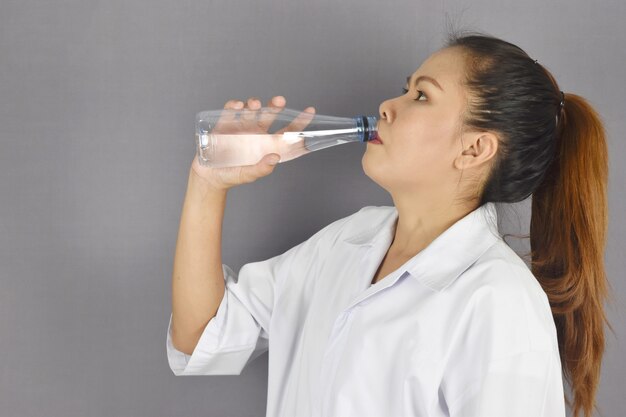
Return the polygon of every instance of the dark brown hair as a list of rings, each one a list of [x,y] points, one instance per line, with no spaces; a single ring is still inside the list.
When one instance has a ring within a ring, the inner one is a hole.
[[[609,292],[603,257],[608,223],[607,204],[608,161],[606,135],[600,116],[584,98],[577,94],[565,93],[564,106],[560,105],[562,98],[560,89],[551,73],[516,45],[480,32],[454,31],[447,38],[445,47],[459,48],[465,59],[465,85],[468,96],[467,108],[462,117],[463,130],[498,132],[499,140],[498,151],[487,180],[481,189],[479,206],[487,202],[516,203],[532,195],[532,210],[530,227],[531,269],[548,297],[557,331],[562,370],[573,394],[573,402],[565,394],[565,402],[577,417],[582,410],[585,416],[591,416],[600,377],[601,363],[605,346],[604,323],[613,330],[606,318],[603,303]]]

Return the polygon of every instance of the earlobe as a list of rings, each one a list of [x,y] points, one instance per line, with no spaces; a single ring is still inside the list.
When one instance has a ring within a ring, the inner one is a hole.
[[[469,149],[463,151],[462,154],[456,157],[453,163],[454,167],[460,170],[467,168],[469,162],[473,157],[471,154]]]

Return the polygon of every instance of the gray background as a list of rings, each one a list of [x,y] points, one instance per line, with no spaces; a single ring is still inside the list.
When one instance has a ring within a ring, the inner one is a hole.
[[[85,1],[1,0],[0,9],[0,415],[4,416],[264,416],[266,400],[267,355],[261,356],[238,376],[175,377],[168,366],[165,348],[166,327],[171,308],[171,276],[173,256],[189,166],[194,153],[194,118],[197,111],[221,108],[231,98],[286,96],[288,109],[315,106],[319,114],[346,116],[377,113],[380,102],[401,92],[406,77],[440,46],[448,20],[466,28],[483,30],[517,44],[554,73],[563,90],[586,96],[604,118],[610,139],[610,227],[605,261],[616,301],[606,309],[618,335],[607,332],[607,346],[598,400],[604,416],[626,415],[624,325],[626,223],[620,214],[626,212],[624,155],[625,109],[625,2],[616,0],[593,4],[584,0],[532,1],[329,1]],[[367,205],[392,205],[391,197],[364,174],[360,163],[365,147],[355,143],[322,150],[278,166],[272,175],[229,191],[224,227],[223,260],[236,271],[245,263],[270,258],[305,240],[322,227]],[[530,201],[500,208],[501,232],[527,233]],[[513,247],[526,250],[528,241],[508,239]]]

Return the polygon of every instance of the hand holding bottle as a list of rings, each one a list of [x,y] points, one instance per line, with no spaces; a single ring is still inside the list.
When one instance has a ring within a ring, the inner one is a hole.
[[[195,155],[191,168],[192,174],[206,182],[211,186],[218,189],[224,190],[240,184],[250,183],[273,172],[275,166],[281,154],[287,154],[288,149],[281,149],[288,145],[281,140],[283,132],[303,129],[313,118],[315,111],[313,107],[307,108],[287,126],[271,135],[267,134],[270,126],[287,102],[283,96],[275,96],[268,103],[262,115],[257,114],[260,107],[260,100],[250,97],[245,104],[237,100],[230,100],[225,103],[224,110],[230,109],[234,112],[224,112],[214,127],[213,132],[224,134],[242,132],[257,134],[264,139],[258,143],[262,150],[263,157],[257,164],[242,166],[217,167],[202,166]],[[236,111],[241,111],[243,106],[243,116],[234,124],[233,118]],[[276,161],[272,164],[272,157],[276,157]]]

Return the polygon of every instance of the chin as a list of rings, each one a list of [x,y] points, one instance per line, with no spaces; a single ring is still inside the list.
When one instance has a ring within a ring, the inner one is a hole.
[[[372,166],[374,161],[370,160],[366,161],[366,157],[364,156],[361,161],[361,165],[364,173],[368,177],[374,182],[383,188],[385,188],[383,185],[385,173],[381,165],[376,166]]]

